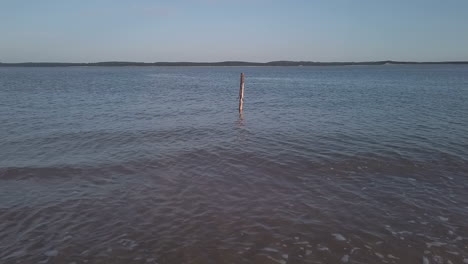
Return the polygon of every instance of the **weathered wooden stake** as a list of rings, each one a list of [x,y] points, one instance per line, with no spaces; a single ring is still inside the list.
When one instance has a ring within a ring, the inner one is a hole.
[[[244,97],[244,73],[241,73],[240,82],[239,100],[239,113],[242,113],[243,109]]]

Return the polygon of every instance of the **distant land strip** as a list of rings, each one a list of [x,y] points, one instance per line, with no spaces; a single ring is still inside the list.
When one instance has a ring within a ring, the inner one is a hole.
[[[233,61],[215,62],[155,62],[153,63],[137,62],[110,61],[106,62],[80,63],[43,62],[6,63],[0,63],[0,67],[62,67],[85,66],[164,66],[341,66],[364,65],[409,65],[432,64],[468,64],[468,61],[451,61],[429,62],[418,62],[396,61],[387,60],[387,61],[352,62],[323,62],[301,61],[273,61],[264,63],[254,62]]]

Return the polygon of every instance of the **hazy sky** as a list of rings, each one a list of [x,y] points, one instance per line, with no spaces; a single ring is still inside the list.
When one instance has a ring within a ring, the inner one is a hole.
[[[252,61],[291,60],[331,61],[401,60],[428,61],[451,60],[468,60],[468,0],[235,0],[138,0],[134,1],[112,0],[0,0],[0,62],[44,61],[65,62],[89,62],[114,60],[151,62],[160,61],[213,61],[236,60]]]

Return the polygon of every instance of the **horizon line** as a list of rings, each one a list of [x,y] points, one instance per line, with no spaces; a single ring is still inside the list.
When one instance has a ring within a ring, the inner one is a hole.
[[[468,61],[398,61],[390,60],[368,61],[342,61],[330,62],[308,61],[300,61],[278,60],[277,61],[261,62],[237,61],[200,62],[187,61],[163,62],[148,62],[126,61],[111,61],[89,62],[10,62],[0,62],[0,67],[6,67],[10,66],[15,67],[35,67],[33,66],[42,67],[56,67],[79,66],[336,66],[359,65],[377,65],[394,64],[398,65],[405,64],[468,64]]]

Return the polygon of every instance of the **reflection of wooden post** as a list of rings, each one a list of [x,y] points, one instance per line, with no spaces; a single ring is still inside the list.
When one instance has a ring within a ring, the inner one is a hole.
[[[244,97],[244,73],[241,73],[240,83],[239,100],[239,112],[241,113],[243,109]]]

